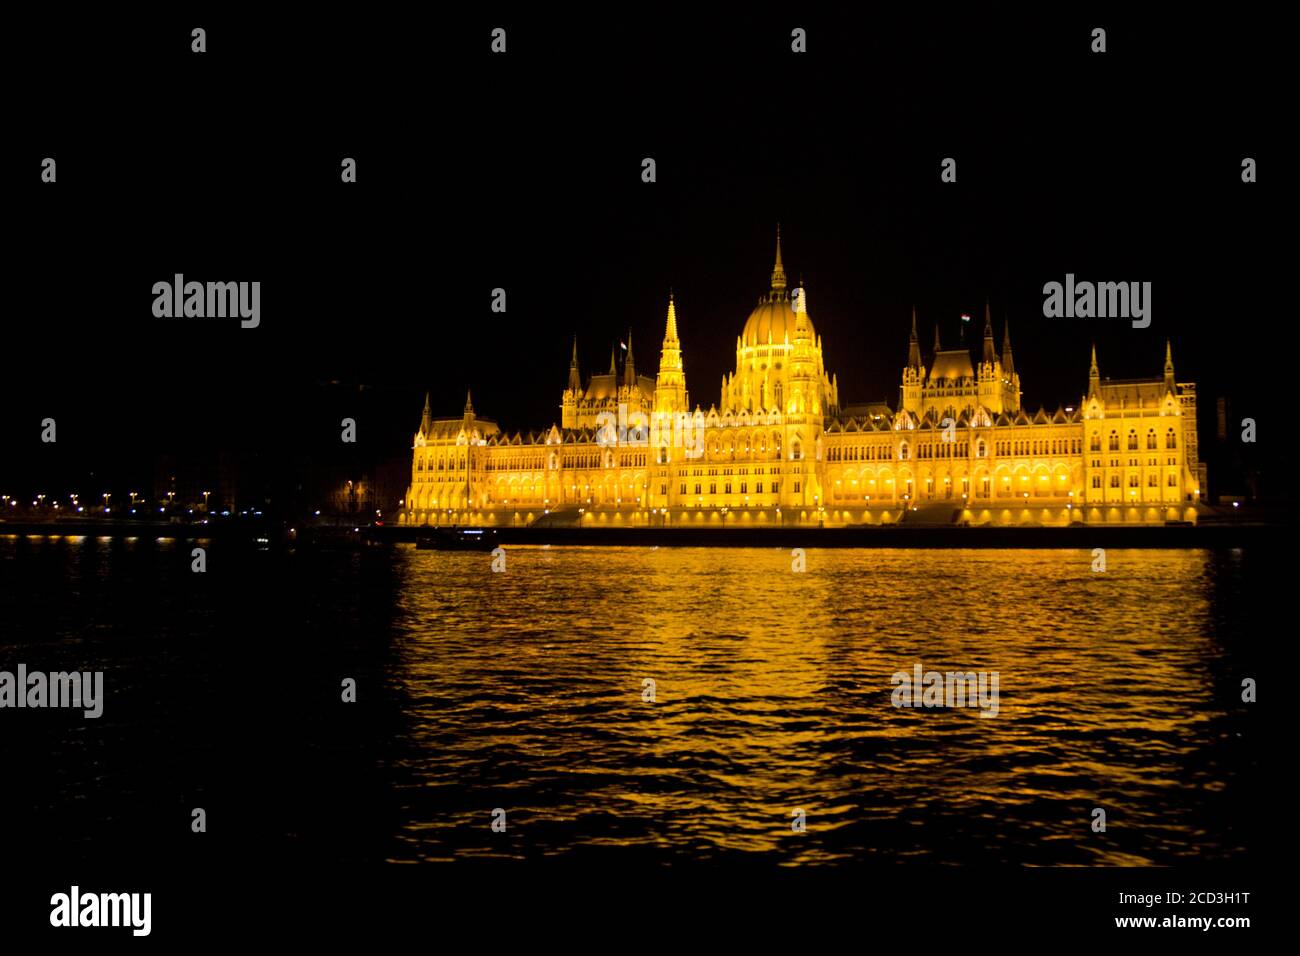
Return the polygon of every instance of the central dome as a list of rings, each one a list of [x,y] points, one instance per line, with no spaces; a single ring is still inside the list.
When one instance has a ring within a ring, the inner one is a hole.
[[[787,283],[781,255],[780,230],[778,224],[775,263],[771,278],[771,291],[750,314],[741,333],[742,346],[758,346],[770,343],[778,345],[794,342],[799,315],[795,310],[791,296],[787,292]],[[810,340],[815,341],[816,334],[807,311],[807,300],[803,288],[798,288],[795,293],[802,305],[802,316]]]
[[[769,341],[774,344],[783,344],[788,340],[793,345],[798,317],[788,296],[783,293],[773,295],[759,304],[751,313],[744,326],[742,334],[742,346],[766,345]],[[809,317],[805,312],[804,318],[810,340],[815,341],[817,335]]]

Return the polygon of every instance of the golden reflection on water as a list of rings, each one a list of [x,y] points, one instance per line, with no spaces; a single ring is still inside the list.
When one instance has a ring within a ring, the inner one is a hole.
[[[665,861],[755,855],[783,864],[853,860],[1075,864],[1144,864],[1231,856],[1240,849],[1219,825],[1213,794],[1232,787],[1238,769],[1215,744],[1232,718],[1210,611],[1215,579],[1207,551],[1111,550],[1104,573],[1094,572],[1088,550],[808,550],[806,572],[794,573],[788,549],[508,548],[506,572],[492,573],[490,555],[400,550],[396,687],[407,721],[399,749],[407,816],[395,856],[402,859],[581,854],[612,845]],[[976,711],[892,707],[890,675],[919,663],[927,670],[996,671],[1000,676],[999,714],[982,720]],[[1091,832],[1091,810],[1100,805],[1113,823],[1105,834]],[[493,807],[507,809],[508,832],[493,834],[488,825]],[[791,831],[795,809],[806,811],[807,833]],[[655,702],[643,701],[646,678],[655,681]]]

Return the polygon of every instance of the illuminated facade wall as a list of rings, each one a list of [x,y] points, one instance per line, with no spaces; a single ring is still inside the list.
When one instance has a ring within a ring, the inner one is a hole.
[[[1079,405],[1031,415],[1024,411],[1007,328],[999,354],[986,307],[983,350],[978,366],[965,349],[943,350],[937,338],[929,367],[923,361],[914,322],[896,410],[881,406],[861,414],[840,408],[837,379],[827,373],[803,288],[787,291],[778,238],[772,284],[737,337],[736,370],[723,378],[719,405],[691,409],[671,296],[657,379],[636,375],[630,340],[621,375],[612,356],[610,371],[582,384],[575,347],[558,424],[543,432],[507,434],[475,414],[468,399],[462,418],[434,420],[427,401],[414,444],[411,480],[400,521],[409,524],[554,524],[630,526],[937,523],[1004,524],[1135,523],[1194,520],[1202,479],[1196,452],[1195,386],[1175,381],[1169,347],[1163,377],[1136,381],[1101,380],[1094,351],[1088,390]]]

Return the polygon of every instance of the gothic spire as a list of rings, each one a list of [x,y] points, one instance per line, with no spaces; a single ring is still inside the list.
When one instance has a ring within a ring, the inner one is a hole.
[[[1004,331],[1001,363],[1003,368],[1003,374],[1009,377],[1014,373],[1014,363],[1009,328],[1009,319],[1004,318]]]
[[[628,354],[624,363],[624,385],[628,387],[635,387],[637,381],[635,372],[632,339],[632,332],[629,327],[627,343]]]
[[[994,336],[991,321],[991,311],[988,299],[986,299],[983,351],[982,362],[993,364],[997,359],[994,343]]]
[[[573,345],[573,349],[567,387],[571,391],[581,391],[578,359],[577,340],[575,335]]]
[[[431,415],[430,395],[427,391],[422,415],[420,431],[427,436],[432,431],[431,426],[432,422]]]
[[[676,322],[675,303],[670,289],[666,327],[655,385],[654,408],[656,412],[676,412],[685,410],[687,398],[681,351]]]
[[[471,392],[467,387],[467,395],[464,413],[467,416],[472,416],[474,412],[472,404],[472,399]]]
[[[665,334],[662,346],[659,370],[659,380],[664,380],[664,373],[674,371],[681,372],[682,366],[681,351],[676,322],[675,302],[670,291]]]
[[[916,308],[913,304],[912,311],[912,323],[909,344],[908,368],[919,369],[922,363],[917,330],[917,325]]]
[[[806,302],[803,298],[804,291],[801,283],[798,294],[800,301],[795,312],[795,341],[808,340],[811,336],[811,329],[808,314],[806,310]]]

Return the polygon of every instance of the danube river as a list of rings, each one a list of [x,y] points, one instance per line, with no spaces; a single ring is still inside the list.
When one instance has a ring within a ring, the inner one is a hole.
[[[135,858],[172,859],[192,852],[191,811],[205,810],[212,856],[248,854],[284,863],[555,858],[584,863],[739,861],[782,865],[890,862],[1136,865],[1248,860],[1260,849],[1253,825],[1262,789],[1255,712],[1240,699],[1243,678],[1256,678],[1264,619],[1258,556],[1246,550],[1110,550],[1102,573],[1088,550],[808,550],[802,573],[783,549],[510,548],[498,573],[489,554],[418,551],[410,546],[288,553],[209,549],[206,573],[191,572],[188,544],[143,539],[0,537],[0,669],[104,671],[103,716],[45,709],[0,709],[0,760],[12,770],[0,807],[19,840],[92,862],[128,850]],[[901,709],[891,704],[892,674],[923,669],[998,674],[997,715],[968,708]],[[356,703],[342,700],[346,680],[356,681]]]

